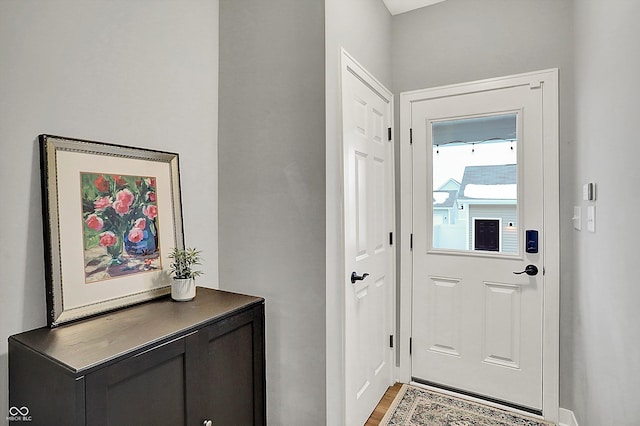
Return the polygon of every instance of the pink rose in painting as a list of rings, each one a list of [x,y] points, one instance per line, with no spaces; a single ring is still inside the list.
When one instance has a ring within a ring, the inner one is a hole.
[[[153,205],[148,205],[150,206],[144,206],[142,210],[143,214],[152,220],[156,217],[157,217],[157,206]]]
[[[156,184],[156,179],[154,178],[148,178],[147,183],[149,187],[154,188],[155,188]]]
[[[129,241],[133,243],[137,243],[141,241],[144,237],[144,233],[143,229],[142,229],[135,227],[129,232],[128,237]]]
[[[100,234],[100,243],[98,243],[102,246],[107,247],[113,246],[117,241],[117,238],[114,233],[110,231],[107,231]]]
[[[140,218],[136,220],[134,224],[134,228],[143,229],[146,227],[146,219],[142,218]]]
[[[123,216],[129,212],[129,206],[125,203],[119,200],[118,200],[113,203],[113,207],[120,216]]]
[[[129,189],[123,189],[116,194],[116,200],[113,204],[113,207],[120,216],[123,216],[128,213],[133,202],[134,196]]]
[[[95,210],[104,210],[108,207],[110,207],[112,202],[110,198],[108,197],[103,197],[93,202]]]
[[[92,214],[87,217],[86,222],[87,226],[95,231],[99,231],[103,228],[104,224],[103,220],[95,214]]]
[[[147,192],[146,197],[147,195],[147,199],[151,202],[155,202],[156,200],[156,194],[157,193],[149,191],[151,192]]]
[[[134,195],[132,194],[130,190],[125,188],[117,193],[116,196],[116,200],[121,201],[125,203],[129,206],[133,203],[134,199]]]

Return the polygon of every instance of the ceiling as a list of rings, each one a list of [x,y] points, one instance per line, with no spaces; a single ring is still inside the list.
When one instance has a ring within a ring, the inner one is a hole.
[[[383,0],[386,6],[392,15],[395,15],[428,6],[429,6],[446,0]]]

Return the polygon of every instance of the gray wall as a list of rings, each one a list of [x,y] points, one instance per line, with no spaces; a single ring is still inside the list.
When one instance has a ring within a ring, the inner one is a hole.
[[[570,408],[574,407],[571,381],[573,356],[571,348],[564,344],[574,332],[571,318],[573,283],[572,205],[574,196],[578,190],[574,181],[574,134],[573,43],[573,0],[449,0],[438,4],[394,17],[392,45],[393,85],[395,93],[405,91],[559,67],[560,83],[560,113],[561,277],[561,394],[560,407]]]
[[[640,28],[637,23],[640,12],[640,2],[633,0],[615,0],[609,1],[575,0],[575,86],[576,100],[575,143],[576,183],[567,201],[583,208],[583,218],[587,204],[596,205],[596,233],[587,232],[584,220],[582,232],[571,231],[575,251],[573,265],[574,280],[569,292],[562,295],[572,300],[571,310],[563,310],[564,323],[571,323],[571,333],[565,332],[564,351],[569,354],[561,366],[564,403],[575,410],[580,426],[623,425],[637,425],[640,421],[640,406],[637,401],[640,390],[640,288],[637,269],[638,232],[632,228],[638,220],[638,186],[640,182],[638,131],[638,114],[640,110],[640,97],[636,85],[640,71]],[[581,200],[581,184],[594,181],[597,185],[597,200],[592,204]]]
[[[326,20],[326,210],[326,264],[327,384],[327,425],[341,425],[344,417],[344,373],[342,369],[343,349],[343,315],[345,278],[344,274],[342,230],[342,219],[341,100],[339,89],[340,77],[340,56],[342,47],[368,70],[374,77],[391,90],[391,16],[381,0],[325,0]]]
[[[203,249],[205,274],[200,284],[217,287],[217,175],[216,171],[217,107],[217,0],[159,1],[123,0],[80,2],[76,0],[0,0],[0,211],[0,402],[0,424],[5,424],[7,413],[7,339],[9,335],[45,325],[45,302],[39,160],[36,139],[39,133],[50,133],[149,148],[180,152],[186,241]]]
[[[220,5],[220,48],[219,206],[220,288],[266,297],[267,371],[267,397],[268,423],[272,425],[325,425],[325,153],[324,0],[221,0]]]
[[[561,71],[570,75],[572,56],[572,0],[447,0],[445,2],[394,17],[392,53],[394,90],[398,92],[518,73],[561,66]]]

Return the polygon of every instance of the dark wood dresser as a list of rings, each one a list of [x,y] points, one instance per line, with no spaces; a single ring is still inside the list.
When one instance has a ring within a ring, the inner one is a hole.
[[[9,337],[9,407],[27,408],[29,425],[165,425],[169,426],[186,425],[222,426],[237,425],[266,425],[264,321],[264,299],[256,297],[198,287],[195,300],[188,302],[174,302],[168,297],[52,329],[41,328]]]

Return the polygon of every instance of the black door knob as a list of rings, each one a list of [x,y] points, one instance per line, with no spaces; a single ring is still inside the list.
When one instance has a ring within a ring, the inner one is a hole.
[[[362,276],[358,276],[354,270],[351,275],[351,282],[353,285],[356,281],[360,281],[365,279],[365,278],[370,275],[368,273],[364,273]]]
[[[538,268],[534,265],[530,264],[526,266],[524,271],[516,272],[512,272],[515,274],[523,274],[525,273],[530,276],[534,276],[538,274]]]

